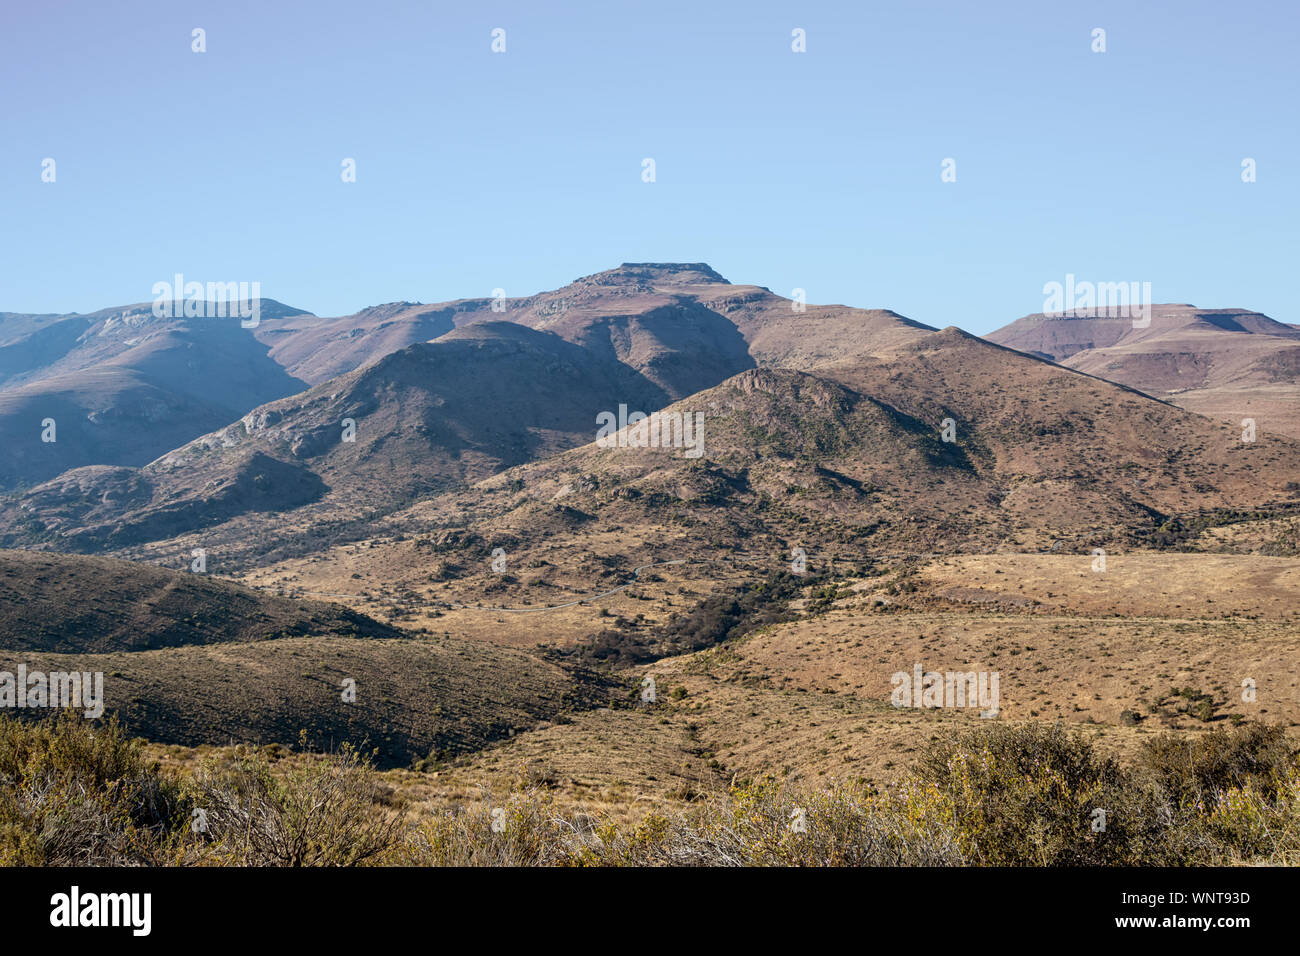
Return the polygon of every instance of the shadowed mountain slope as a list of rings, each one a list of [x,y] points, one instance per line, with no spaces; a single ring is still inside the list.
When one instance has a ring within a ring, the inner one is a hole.
[[[139,469],[76,469],[28,491],[0,520],[0,527],[15,542],[46,543],[77,550],[115,549],[202,530],[242,515],[258,514],[257,529],[243,528],[259,540],[270,532],[269,515],[317,502],[328,512],[354,519],[362,510],[391,509],[420,496],[490,475],[500,469],[591,440],[599,413],[624,403],[656,409],[666,400],[661,391],[629,368],[598,357],[551,334],[499,321],[457,330],[436,342],[412,345],[363,368],[296,395],[255,409],[235,423],[196,439]]]
[[[179,572],[115,559],[0,550],[0,650],[67,653],[135,652],[192,645],[255,641],[294,636],[398,637],[401,632],[340,606],[311,600],[294,600],[273,596],[201,574]]]
[[[245,413],[249,408],[304,389],[306,384],[285,372],[237,318],[156,318],[149,304],[115,308],[84,316],[0,316],[0,482],[0,489],[35,484],[69,469],[89,465],[139,465]],[[261,306],[270,317],[297,312],[271,300],[261,300]],[[54,420],[53,442],[45,423]]]

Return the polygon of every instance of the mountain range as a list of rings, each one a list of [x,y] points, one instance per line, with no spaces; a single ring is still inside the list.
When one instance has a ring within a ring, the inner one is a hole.
[[[1057,599],[1042,583],[1105,555],[1199,552],[1242,556],[1233,574],[1295,553],[1300,541],[1299,329],[1247,310],[1155,305],[1148,328],[1104,315],[1023,318],[981,339],[954,325],[936,329],[887,310],[798,303],[755,285],[733,285],[704,263],[628,263],[538,295],[379,305],[345,317],[321,317],[265,299],[259,326],[244,330],[236,320],[159,318],[144,304],[84,315],[0,315],[0,549],[0,585],[7,599],[0,656],[111,672],[110,705],[154,741],[190,745],[256,740],[367,738],[390,764],[406,766],[435,754],[480,754],[553,720],[605,735],[610,724],[591,715],[626,705],[622,671],[593,673],[591,663],[666,667],[702,695],[694,657],[755,621],[820,643],[814,615],[831,611],[839,643],[869,614],[969,614],[969,604],[1026,614]],[[355,677],[376,693],[354,711],[337,711],[337,683]],[[959,587],[944,571],[949,561],[974,562],[986,585]],[[278,703],[251,711],[235,689],[261,680]]]
[[[623,264],[527,299],[470,299],[430,306],[399,303],[328,320],[266,300],[262,324],[250,332],[231,320],[155,318],[143,305],[82,317],[4,316],[0,405],[8,440],[0,474],[12,490],[0,524],[3,545],[129,555],[190,534],[215,535],[233,559],[253,561],[264,537],[319,541],[322,527],[345,530],[361,515],[372,517],[592,442],[598,414],[624,406],[648,414],[678,401],[706,407],[739,389],[785,403],[805,392],[819,397],[793,419],[763,405],[711,420],[710,448],[762,430],[767,420],[794,421],[842,449],[846,489],[888,512],[902,507],[937,538],[996,540],[1041,523],[1044,533],[1070,535],[1121,525],[1132,531],[1177,511],[1225,507],[1286,483],[1282,464],[1295,449],[1276,438],[1250,449],[1208,420],[1175,413],[1172,403],[1231,421],[1254,411],[1261,431],[1290,434],[1293,421],[1265,409],[1287,408],[1300,354],[1300,331],[1256,313],[1157,306],[1147,330],[1122,319],[1026,317],[981,340],[953,327],[940,331],[887,311],[797,304],[758,286],[732,285],[705,264]],[[783,454],[761,444],[741,439],[724,459],[706,458],[752,488]],[[841,415],[871,408],[880,422],[859,440]],[[1103,468],[1132,444],[1142,450],[1121,474]],[[943,499],[917,502],[917,487],[951,487]],[[62,425],[56,442],[42,442],[39,424],[49,418]],[[960,437],[949,447],[932,448],[946,420]],[[788,474],[777,480],[821,487],[826,480]],[[804,465],[816,456],[804,447],[785,456]],[[794,378],[754,377],[757,369],[803,374]]]

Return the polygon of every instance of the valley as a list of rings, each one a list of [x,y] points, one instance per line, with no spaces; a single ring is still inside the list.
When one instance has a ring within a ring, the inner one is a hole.
[[[106,709],[181,775],[253,745],[288,774],[346,743],[372,754],[392,812],[415,825],[476,802],[539,793],[558,810],[635,826],[644,816],[710,805],[759,780],[800,791],[846,785],[893,793],[936,741],[986,725],[1070,727],[1116,760],[1135,760],[1166,734],[1194,740],[1222,727],[1274,724],[1294,739],[1300,724],[1300,449],[1288,352],[1300,333],[1255,313],[1156,305],[1149,330],[1102,318],[1024,319],[982,340],[954,326],[936,330],[888,311],[794,304],[758,286],[732,285],[705,264],[631,263],[528,298],[384,305],[336,319],[279,307],[239,340],[269,391],[231,392],[225,420],[196,412],[179,431],[148,430],[171,447],[111,455],[64,425],[61,464],[30,468],[31,442],[10,442],[7,469],[33,477],[6,487],[0,521],[0,669],[103,672]],[[3,402],[48,402],[99,318],[7,317],[0,326],[28,366],[0,388]],[[922,673],[965,675],[998,698],[993,709],[920,705]],[[916,673],[918,706],[895,707],[896,675]],[[179,318],[155,334],[130,310],[146,341],[193,334]],[[77,374],[84,384],[119,361],[116,346]],[[1238,415],[1257,415],[1256,440],[1243,442]]]

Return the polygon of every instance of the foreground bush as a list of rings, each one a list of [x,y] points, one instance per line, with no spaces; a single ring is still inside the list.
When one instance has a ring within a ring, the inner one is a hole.
[[[904,791],[910,815],[919,819],[938,818],[952,823],[964,854],[975,863],[995,865],[1073,866],[1188,863],[1207,853],[1209,848],[1190,845],[1188,821],[1179,819],[1159,789],[1144,785],[1109,758],[1100,757],[1084,736],[1041,725],[1015,727],[996,725],[945,740],[929,747]]]
[[[119,866],[176,862],[178,849],[171,837],[187,814],[182,787],[159,776],[158,769],[143,759],[140,741],[128,739],[115,719],[96,726],[77,715],[63,714],[51,719],[31,723],[0,716],[0,865],[88,865]]]
[[[680,813],[653,814],[630,829],[562,815],[538,792],[512,796],[493,812],[490,803],[441,815],[419,829],[406,849],[405,862],[417,865],[708,865],[712,866],[977,865],[1093,866],[1098,865],[1190,865],[1300,862],[1300,769],[1280,729],[1251,726],[1207,735],[1180,752],[1169,737],[1149,743],[1132,771],[1098,754],[1084,735],[1038,725],[994,725],[931,744],[899,792],[888,796],[853,787],[798,792],[764,781],[731,790],[728,799]]]
[[[115,719],[97,725],[78,716],[64,714],[40,721],[20,721],[0,715],[0,863],[7,865],[100,865],[105,866],[215,864],[296,866],[317,865],[343,866],[369,862],[390,853],[402,839],[398,824],[376,805],[377,778],[372,766],[349,747],[332,756],[292,764],[284,773],[274,774],[265,755],[241,747],[231,758],[209,761],[192,781],[184,781],[142,757],[142,741],[128,739]]]
[[[1288,776],[1294,768],[1293,750],[1281,727],[1248,722],[1232,730],[1220,729],[1192,738],[1180,738],[1168,733],[1145,745],[1139,766],[1150,773],[1171,800],[1199,803],[1214,799],[1216,794],[1245,787],[1253,787],[1274,797],[1286,791]]]
[[[854,787],[798,794],[766,781],[732,790],[728,800],[714,802],[687,813],[652,813],[635,827],[624,828],[580,814],[563,815],[553,807],[548,797],[535,791],[514,795],[495,808],[486,798],[479,806],[441,814],[418,828],[402,860],[409,865],[758,866],[957,865],[963,862],[954,834],[946,827],[914,826],[888,800]]]
[[[530,790],[436,814],[409,828],[387,805],[379,776],[365,756],[347,747],[332,755],[300,755],[276,765],[261,751],[244,747],[210,761],[184,781],[147,762],[114,721],[97,726],[77,717],[23,723],[0,715],[0,862],[11,865],[266,865],[571,866],[688,865],[693,866],[1186,865],[1300,862],[1300,765],[1281,729],[1250,724],[1185,740],[1166,735],[1148,742],[1132,768],[1097,753],[1086,736],[1056,727],[993,724],[932,743],[898,789],[883,794],[857,785],[802,790],[761,779],[690,809],[650,814],[633,827],[558,809],[545,791]]]
[[[211,760],[201,770],[192,786],[195,820],[190,829],[200,839],[210,840],[206,855],[209,862],[263,866],[351,866],[381,860],[396,847],[401,837],[399,823],[377,808],[379,789],[372,765],[360,754],[346,744],[338,753],[325,758],[312,758],[291,764],[285,773],[274,773],[264,754],[240,747],[231,758]]]

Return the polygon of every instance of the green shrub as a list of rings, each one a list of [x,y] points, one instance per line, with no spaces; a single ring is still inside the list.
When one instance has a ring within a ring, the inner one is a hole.
[[[1068,866],[1172,862],[1179,849],[1168,833],[1172,820],[1156,791],[1141,787],[1112,759],[1099,756],[1084,735],[1038,724],[1015,726],[996,724],[952,737],[933,743],[922,756],[906,792],[911,813],[916,817],[933,816],[951,821],[964,854],[974,862],[990,865]]]
[[[400,851],[398,858],[403,865],[424,866],[545,866],[574,864],[581,858],[589,829],[585,821],[567,820],[555,811],[550,796],[531,788],[494,802],[485,792],[479,804],[437,813],[414,830]]]
[[[0,715],[0,865],[115,866],[176,862],[178,849],[172,837],[187,819],[188,809],[179,783],[162,775],[157,765],[144,761],[140,742],[128,739],[115,719],[96,724],[70,712],[60,712],[40,720],[20,720]]]
[[[1139,766],[1150,773],[1173,802],[1205,804],[1221,791],[1253,786],[1269,797],[1276,797],[1285,787],[1285,782],[1294,766],[1295,751],[1280,726],[1270,726],[1254,722],[1246,722],[1233,729],[1220,728],[1195,737],[1180,737],[1167,733],[1145,744],[1139,759]]]
[[[1148,742],[1131,769],[1099,754],[1085,734],[1039,724],[986,723],[929,744],[909,777],[892,793],[847,784],[813,789],[759,779],[678,810],[658,810],[631,826],[556,808],[549,768],[530,774],[511,795],[436,814],[411,829],[392,811],[390,795],[369,760],[348,746],[328,755],[299,754],[272,763],[267,750],[243,747],[209,759],[188,783],[162,771],[113,720],[97,724],[66,714],[35,722],[0,715],[0,863],[11,865],[141,865],[174,864],[340,866],[371,864],[519,866],[585,865],[829,866],[978,865],[1163,865],[1300,862],[1300,762],[1281,728],[1249,723],[1184,739],[1167,734]]]

